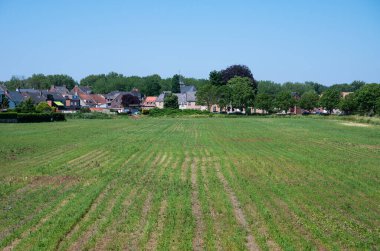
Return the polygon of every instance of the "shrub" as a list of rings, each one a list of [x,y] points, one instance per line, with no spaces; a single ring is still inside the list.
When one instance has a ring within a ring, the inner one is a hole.
[[[18,113],[17,115],[17,119],[19,123],[39,122],[49,122],[53,121],[51,114],[47,114],[31,113]]]
[[[145,109],[145,111],[143,108],[142,113],[144,115],[149,115],[150,114],[150,110]]]
[[[66,118],[71,119],[111,119],[116,117],[115,115],[102,113],[98,112],[94,112],[90,113],[74,113],[66,114]]]
[[[50,113],[55,109],[51,107],[45,102],[40,102],[36,107],[36,109],[35,107],[36,112],[41,113]]]
[[[17,113],[13,112],[4,112],[0,113],[0,119],[17,119]]]
[[[90,113],[91,111],[89,107],[81,107],[80,109],[80,113]]]

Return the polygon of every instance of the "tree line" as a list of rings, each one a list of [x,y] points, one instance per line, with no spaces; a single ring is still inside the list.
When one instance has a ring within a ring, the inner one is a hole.
[[[77,84],[92,87],[93,93],[108,93],[112,91],[129,91],[137,87],[145,96],[157,96],[163,91],[180,92],[179,86],[181,81],[188,85],[196,85],[198,104],[205,105],[209,107],[213,104],[223,107],[231,106],[242,109],[253,107],[264,110],[270,113],[282,110],[286,110],[290,107],[297,105],[303,109],[310,110],[316,107],[323,107],[330,112],[338,108],[348,114],[372,114],[380,112],[380,95],[378,89],[380,85],[375,83],[370,84],[362,81],[355,81],[351,83],[336,84],[329,87],[315,82],[288,82],[281,84],[270,81],[257,81],[248,67],[243,65],[233,65],[222,70],[211,71],[208,79],[187,78],[178,74],[170,78],[162,78],[157,74],[144,77],[134,76],[127,76],[113,72],[106,74],[89,75],[77,82],[71,76],[59,74],[52,75],[34,74],[27,78],[13,76],[10,80],[2,82],[8,89],[13,90],[20,88],[49,89],[51,85],[61,86],[65,84],[69,90]],[[354,92],[344,98],[340,97],[340,92]]]

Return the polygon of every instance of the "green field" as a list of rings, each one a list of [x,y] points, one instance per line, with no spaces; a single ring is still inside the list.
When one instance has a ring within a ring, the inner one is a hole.
[[[121,118],[106,120],[71,120],[64,122],[33,124],[0,124],[0,248],[20,250],[91,250],[118,249],[224,250],[259,249],[263,250],[338,249],[380,249],[380,126],[370,125],[346,124],[342,121],[300,118],[144,118],[136,120]]]

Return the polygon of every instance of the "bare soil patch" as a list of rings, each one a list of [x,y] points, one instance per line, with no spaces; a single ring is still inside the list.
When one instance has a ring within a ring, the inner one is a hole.
[[[255,240],[249,227],[249,225],[244,214],[242,210],[239,202],[235,194],[229,185],[227,181],[224,176],[220,170],[219,166],[217,165],[216,167],[217,175],[223,186],[232,204],[234,211],[234,213],[238,223],[246,230],[247,234],[247,241],[246,245],[248,250],[260,250]]]
[[[199,200],[199,192],[197,182],[197,167],[198,161],[196,158],[192,160],[191,167],[191,172],[192,194],[192,211],[195,218],[196,223],[196,227],[195,234],[193,241],[193,249],[196,250],[203,250],[203,238],[204,226],[202,218],[203,218],[202,214],[201,207]]]
[[[347,126],[362,127],[369,127],[372,125],[361,123],[349,122],[345,122],[340,124]]]
[[[164,228],[164,225],[166,218],[165,214],[167,209],[168,203],[166,199],[164,199],[161,203],[158,219],[157,225],[155,231],[154,230],[150,239],[147,244],[146,249],[149,250],[156,250],[157,248],[158,243],[158,239],[162,232]]]

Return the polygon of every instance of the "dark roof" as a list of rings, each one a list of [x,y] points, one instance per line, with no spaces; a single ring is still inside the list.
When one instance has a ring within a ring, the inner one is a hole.
[[[18,92],[16,91],[9,91],[7,95],[11,101],[12,99],[12,101],[17,104],[22,102],[24,100],[23,96]]]
[[[42,96],[40,92],[36,93],[27,93],[23,96],[27,99],[28,98],[32,98],[30,99],[34,102],[33,103],[37,104],[41,102],[45,102],[46,100],[46,96],[42,94]]]
[[[192,92],[196,92],[196,90],[195,86],[191,85],[188,86],[184,85],[180,85],[180,92],[183,93]]]
[[[28,89],[16,89],[16,91],[19,91],[21,93],[38,93],[41,91],[33,88],[32,89],[30,88]]]
[[[92,90],[90,86],[78,86],[80,90],[88,94],[92,93]]]
[[[165,97],[172,92],[168,91],[165,91],[163,92],[157,97],[156,102],[164,102]]]

